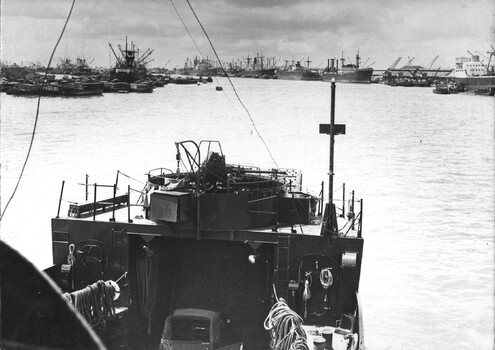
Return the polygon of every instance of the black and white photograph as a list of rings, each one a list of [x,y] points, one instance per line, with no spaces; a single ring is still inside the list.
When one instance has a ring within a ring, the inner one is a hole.
[[[0,0],[0,350],[441,350],[494,350],[495,344],[495,4],[494,0],[139,0]]]

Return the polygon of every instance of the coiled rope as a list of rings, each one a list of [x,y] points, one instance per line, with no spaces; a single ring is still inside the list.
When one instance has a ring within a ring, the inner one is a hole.
[[[277,303],[274,304],[264,322],[264,328],[269,331],[271,337],[270,346],[272,350],[309,350],[307,343],[307,336],[305,331],[302,326],[303,320],[300,316],[288,307],[284,299],[280,298]]]
[[[105,282],[101,280],[89,285],[82,289],[71,293],[65,293],[64,295],[75,307],[83,316],[90,325],[90,326],[105,325],[106,321],[114,315],[115,315],[114,297],[116,293],[111,281]]]

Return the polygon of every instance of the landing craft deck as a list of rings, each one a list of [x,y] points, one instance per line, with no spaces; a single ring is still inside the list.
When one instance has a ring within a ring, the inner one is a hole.
[[[172,230],[168,230],[164,225],[152,220],[145,218],[145,209],[140,205],[132,205],[128,207],[126,204],[117,205],[114,212],[111,203],[107,202],[105,211],[100,210],[93,216],[92,212],[88,212],[84,215],[78,215],[73,209],[69,209],[68,216],[56,217],[60,220],[81,220],[90,222],[94,221],[103,223],[112,222],[119,224],[126,229],[129,234],[138,233],[143,235],[146,234],[153,236],[170,235],[174,236],[178,235],[172,233]],[[241,230],[236,230],[230,231],[228,237],[226,234],[225,239],[231,240],[240,232],[265,235],[264,241],[268,242],[276,242],[276,240],[269,237],[275,233],[311,235],[316,236],[321,234],[323,222],[321,215],[313,217],[312,223],[291,225],[287,224],[254,229]],[[338,226],[341,227],[348,237],[357,237],[357,227],[351,228],[350,221],[338,216]],[[215,234],[210,231],[204,231],[204,238],[220,238],[218,232]],[[153,228],[149,228],[149,233],[144,232],[148,226],[154,227],[161,226],[160,233],[156,232]],[[188,234],[180,236],[195,238],[197,233],[191,231]],[[90,206],[94,203],[84,203],[85,208]]]
[[[61,207],[64,197],[62,185],[57,216],[52,221],[53,266],[46,270],[64,292],[77,297],[74,305],[95,329],[108,348],[115,349],[125,346],[131,349],[158,348],[162,350],[188,348],[220,349],[225,347],[251,349],[310,349],[318,329],[309,330],[309,339],[303,327],[312,326],[333,327],[336,348],[344,343],[355,349],[363,349],[363,330],[358,292],[364,242],[362,236],[362,200],[356,201],[353,195],[340,209],[333,204],[333,177],[329,178],[328,203],[324,206],[321,199],[301,191],[302,172],[292,169],[265,169],[228,164],[219,141],[202,141],[198,143],[189,140],[175,143],[177,163],[167,168],[158,168],[148,171],[144,189],[132,192],[129,184],[126,189],[117,178],[114,185],[93,185],[93,196],[87,184],[85,201],[80,204],[71,202],[68,209]],[[107,306],[124,307],[127,311],[117,319],[100,317],[98,304],[81,310],[78,297],[98,301],[99,286],[116,285],[122,292],[113,305],[107,297]],[[331,124],[320,124],[320,133],[330,135],[330,174],[333,174],[333,137],[345,133],[345,125],[334,124],[332,105]],[[113,188],[113,196],[103,195],[97,187]],[[295,322],[290,331],[283,325],[287,322]],[[336,84],[332,83],[332,104]],[[106,326],[100,330],[101,321]]]

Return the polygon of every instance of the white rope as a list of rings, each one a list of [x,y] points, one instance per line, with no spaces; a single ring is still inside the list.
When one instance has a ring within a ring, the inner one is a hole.
[[[270,332],[271,339],[270,346],[272,350],[309,350],[306,339],[307,339],[306,332],[302,327],[303,319],[296,313],[288,307],[284,299],[280,298],[277,303],[274,304],[264,322],[264,328]]]

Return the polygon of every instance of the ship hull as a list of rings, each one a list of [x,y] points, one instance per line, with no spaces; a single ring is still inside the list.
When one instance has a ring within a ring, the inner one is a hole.
[[[467,91],[473,91],[481,89],[488,89],[492,86],[495,86],[495,76],[474,76],[470,77],[456,77],[452,79],[458,82],[456,83],[465,87]]]
[[[61,87],[60,91],[63,96],[88,96],[101,95],[103,92],[103,83],[71,83]]]
[[[272,77],[275,75],[276,68],[269,68],[267,69],[247,70],[242,71],[241,74],[242,75],[246,77],[255,77],[255,78],[267,76]]]
[[[347,83],[363,83],[367,84],[371,82],[373,71],[373,69],[359,69],[355,71],[349,72],[325,72],[321,74],[322,80],[325,81],[330,81],[334,78],[336,82]]]
[[[322,77],[317,73],[310,71],[285,71],[281,70],[283,71],[278,71],[277,70],[276,75],[278,79],[287,80],[294,80],[315,81],[321,81]]]
[[[139,80],[145,79],[147,75],[147,71],[143,69],[125,68],[126,69],[119,68],[115,68],[111,70],[110,75],[110,80],[115,80],[115,79],[119,81],[129,83],[133,83]]]

